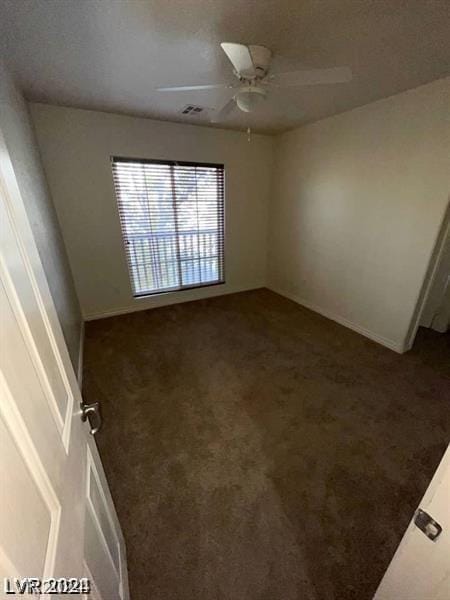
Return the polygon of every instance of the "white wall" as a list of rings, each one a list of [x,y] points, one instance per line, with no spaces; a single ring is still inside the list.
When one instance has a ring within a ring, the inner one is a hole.
[[[199,298],[264,286],[266,281],[267,220],[272,162],[272,137],[254,135],[250,144],[243,133],[74,109],[32,103],[31,111],[47,176],[62,229],[83,313],[87,319],[108,314]],[[110,155],[220,163],[226,164],[226,226],[225,285],[137,299],[132,297],[115,199],[110,162]]]
[[[82,325],[81,314],[60,230],[45,178],[26,103],[13,81],[5,66],[0,62],[0,124],[5,140],[39,253],[74,368],[78,369]]]
[[[450,163],[450,77],[281,135],[277,140],[274,183],[269,219],[270,223],[268,281],[270,287],[399,351],[404,349],[409,327],[449,197]]]

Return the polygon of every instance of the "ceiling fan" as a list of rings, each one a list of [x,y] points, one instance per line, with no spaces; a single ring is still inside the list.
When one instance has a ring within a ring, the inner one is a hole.
[[[233,66],[233,72],[238,81],[233,84],[222,83],[156,88],[160,92],[179,92],[221,89],[229,90],[231,96],[223,106],[216,111],[210,122],[221,122],[237,107],[242,111],[248,113],[253,111],[267,98],[269,89],[307,85],[344,83],[352,80],[352,73],[349,67],[337,67],[322,69],[301,70],[282,73],[272,73],[270,69],[272,57],[272,52],[268,48],[258,45],[247,45],[223,42],[221,46]]]

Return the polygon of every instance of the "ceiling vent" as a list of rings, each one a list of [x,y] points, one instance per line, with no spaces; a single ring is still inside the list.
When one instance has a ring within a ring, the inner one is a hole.
[[[197,105],[189,104],[185,106],[184,106],[182,110],[181,109],[181,114],[186,115],[191,115],[193,116],[198,115],[205,111],[205,108]]]

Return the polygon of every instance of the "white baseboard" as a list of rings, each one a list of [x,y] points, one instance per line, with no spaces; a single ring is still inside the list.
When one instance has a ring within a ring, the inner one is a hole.
[[[82,388],[83,370],[84,345],[85,331],[85,324],[83,320],[81,324],[79,347],[78,361],[77,370],[77,374],[78,384],[80,389]]]
[[[293,294],[272,286],[266,286],[271,290],[293,301],[302,306],[320,314],[325,317],[334,321],[392,350],[398,353],[404,353],[406,350],[405,345],[379,335],[342,317],[309,302]]]
[[[230,286],[225,289],[220,286],[213,286],[202,289],[209,291],[193,297],[184,295],[177,295],[181,292],[170,293],[165,297],[163,302],[157,301],[153,303],[149,298],[139,298],[135,300],[135,304],[117,308],[112,310],[87,313],[83,315],[84,321],[91,321],[130,313],[158,308],[175,304],[201,300],[219,296],[248,291],[265,287],[263,283],[246,287],[232,287]],[[155,296],[154,298],[160,299],[162,296]],[[199,288],[195,290],[197,292],[203,288]]]
[[[233,288],[228,287],[226,291],[222,290],[195,298],[189,298],[172,295],[163,303],[152,304],[144,303],[140,304],[141,299],[136,300],[137,304],[121,307],[113,310],[84,314],[84,320],[89,321],[111,317],[175,304],[203,299],[258,289],[265,287],[293,301],[362,335],[398,353],[403,353],[408,350],[404,343],[400,343],[384,337],[327,310],[317,305],[311,303],[296,295],[276,287],[267,285],[256,285],[256,286]],[[78,379],[81,388],[82,374],[84,335],[84,322],[80,338],[80,352],[78,370]]]

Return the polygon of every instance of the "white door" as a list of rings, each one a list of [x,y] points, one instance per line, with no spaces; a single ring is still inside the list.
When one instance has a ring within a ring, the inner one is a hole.
[[[31,577],[45,580],[40,592],[67,591],[77,588],[77,582],[53,582],[51,578],[89,578],[91,593],[83,596],[91,599],[114,600],[129,599],[124,542],[98,453],[88,423],[81,420],[81,396],[24,207],[4,139],[0,131],[0,223],[1,227],[0,284],[0,542],[0,598],[11,598],[11,593],[26,585],[22,579]],[[86,582],[82,582],[81,592],[88,592]],[[53,598],[68,597],[58,593],[47,596]]]
[[[413,518],[395,555],[375,595],[375,600],[450,600],[450,446],[449,446],[420,504],[419,508],[430,516],[442,529],[441,533],[432,541],[415,523]],[[433,537],[440,530],[434,525],[429,523],[428,530]]]

